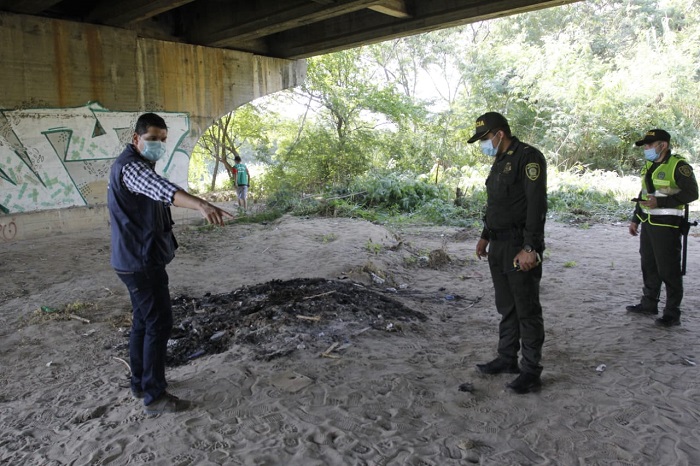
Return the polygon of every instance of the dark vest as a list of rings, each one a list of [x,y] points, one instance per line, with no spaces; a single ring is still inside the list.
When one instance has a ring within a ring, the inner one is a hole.
[[[108,204],[111,228],[111,265],[118,271],[132,272],[146,270],[166,266],[174,257],[176,244],[172,229],[172,219],[169,208],[163,202],[154,200],[144,195],[131,193],[121,182],[121,171],[126,164],[136,161],[145,161],[130,143],[116,160],[111,169],[108,190]]]

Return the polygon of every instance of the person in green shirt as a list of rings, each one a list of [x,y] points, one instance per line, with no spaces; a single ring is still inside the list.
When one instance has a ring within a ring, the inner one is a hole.
[[[236,155],[234,159],[235,163],[233,170],[234,179],[237,190],[238,207],[246,211],[247,209],[247,197],[250,179],[249,172],[245,164],[243,164],[240,156]]]

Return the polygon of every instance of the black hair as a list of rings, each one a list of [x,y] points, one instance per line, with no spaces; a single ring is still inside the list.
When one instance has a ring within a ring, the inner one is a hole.
[[[154,113],[143,113],[138,119],[135,126],[135,132],[140,136],[148,132],[148,127],[154,127],[167,130],[168,129],[164,119],[158,115]]]
[[[242,162],[240,161],[242,160],[240,156],[236,155],[234,158],[234,161],[238,162]]]
[[[509,126],[510,125],[505,125],[495,128],[491,129],[491,132],[495,133],[499,131],[503,131],[505,133],[506,137],[511,138],[512,136],[511,130]]]

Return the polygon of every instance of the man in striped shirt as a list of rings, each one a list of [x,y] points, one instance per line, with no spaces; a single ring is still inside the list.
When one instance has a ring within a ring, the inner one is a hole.
[[[155,172],[155,164],[165,153],[165,142],[167,138],[167,126],[163,118],[153,113],[145,113],[138,118],[132,140],[116,160],[111,169],[109,180],[108,198],[111,232],[111,264],[129,291],[133,309],[132,327],[130,334],[131,391],[135,398],[143,399],[145,412],[151,414],[180,411],[188,408],[190,403],[166,392],[165,366],[168,340],[170,336],[173,322],[166,266],[174,257],[177,243],[173,234],[170,205],[197,210],[211,224],[224,225],[224,217],[234,218],[231,214],[198,197],[191,195]]]

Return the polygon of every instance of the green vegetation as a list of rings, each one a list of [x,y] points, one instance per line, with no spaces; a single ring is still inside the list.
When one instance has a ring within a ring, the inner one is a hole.
[[[514,135],[540,149],[547,159],[550,217],[587,228],[593,223],[627,221],[633,206],[629,200],[638,193],[642,152],[632,144],[648,129],[662,126],[672,132],[674,151],[697,163],[700,143],[700,11],[696,0],[591,0],[396,40],[309,59],[307,78],[302,87],[255,101],[222,118],[203,135],[191,158],[190,184],[197,190],[225,187],[230,177],[225,176],[234,155],[241,155],[252,172],[251,200],[265,204],[269,212],[239,218],[237,222],[269,220],[283,214],[355,217],[382,223],[420,222],[478,228],[485,202],[484,181],[489,172],[488,160],[480,154],[478,144],[467,144],[476,117],[488,110],[500,111],[509,119]],[[455,202],[457,187],[463,195]]]

